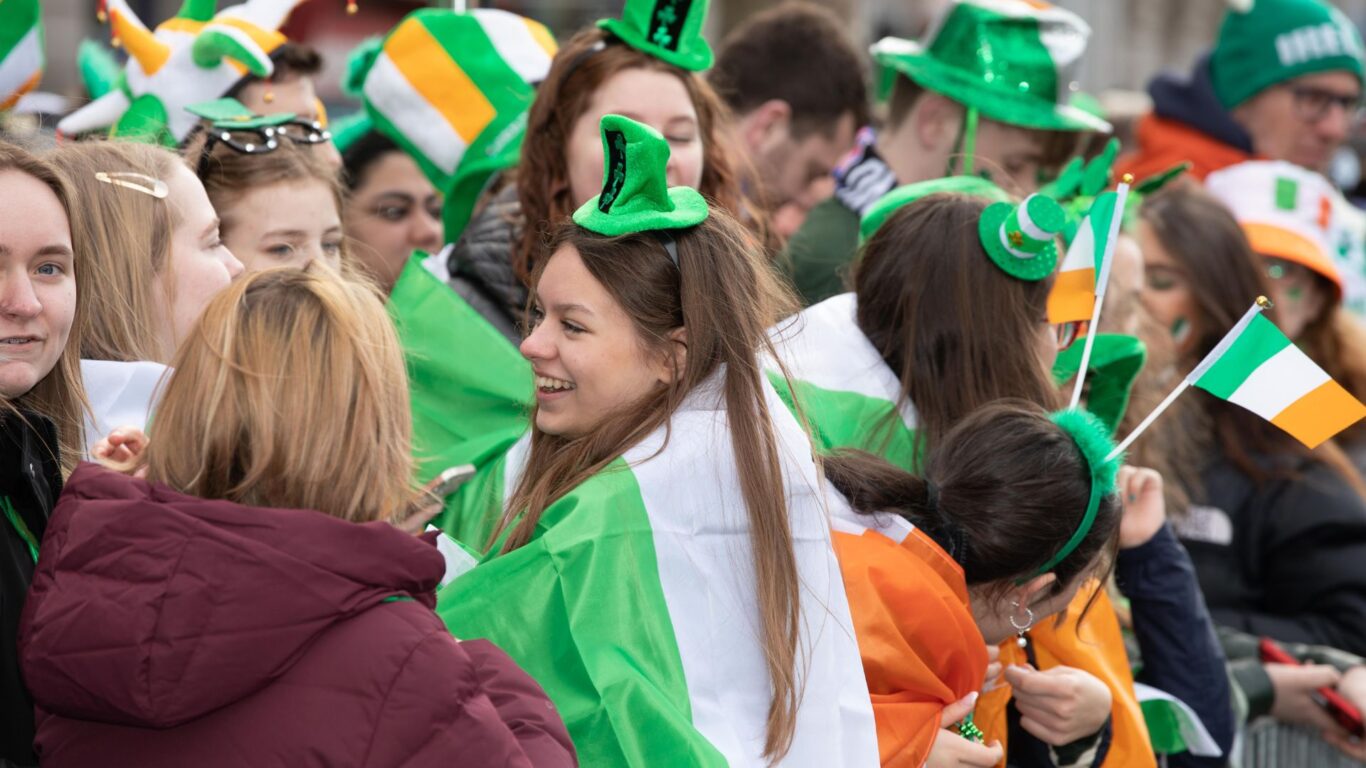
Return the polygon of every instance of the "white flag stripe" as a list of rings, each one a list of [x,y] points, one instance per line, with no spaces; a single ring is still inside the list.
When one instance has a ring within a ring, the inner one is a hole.
[[[1083,221],[1071,245],[1067,250],[1059,271],[1064,272],[1095,268],[1095,237],[1092,219],[1088,216]]]
[[[1330,377],[1292,343],[1264,362],[1229,396],[1229,401],[1248,409],[1269,421],[1299,399],[1328,381]]]
[[[12,48],[9,54],[0,61],[0,98],[14,93],[40,71],[43,63],[42,46],[38,28],[35,26]]]
[[[522,18],[512,13],[495,9],[474,9],[472,13],[482,26],[498,53],[523,80],[533,84],[543,80],[549,69],[551,58],[533,36],[530,29]]]
[[[896,404],[901,392],[900,380],[858,327],[855,316],[857,306],[855,293],[846,293],[828,299],[807,309],[795,318],[778,324],[769,334],[792,379],[830,391],[849,392]],[[904,423],[910,430],[916,427],[917,419],[913,408],[906,402],[899,411]]]
[[[1023,232],[1032,239],[1042,241],[1048,241],[1052,239],[1053,235],[1039,228],[1033,221],[1028,212],[1028,200],[1027,200],[1017,208],[1018,214],[1017,219]]]
[[[405,126],[405,136],[444,174],[453,174],[467,148],[466,143],[444,116],[415,90],[387,53],[381,53],[376,60],[365,83],[364,94],[371,106],[393,123]]]

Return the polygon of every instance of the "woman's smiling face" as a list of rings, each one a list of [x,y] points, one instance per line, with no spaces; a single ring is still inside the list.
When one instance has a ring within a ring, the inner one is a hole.
[[[571,438],[586,435],[612,414],[640,400],[672,379],[672,367],[663,354],[650,353],[631,318],[601,283],[589,272],[577,250],[566,244],[553,253],[536,286],[532,330],[520,347],[523,355],[531,362],[536,375],[536,426],[545,433]]]

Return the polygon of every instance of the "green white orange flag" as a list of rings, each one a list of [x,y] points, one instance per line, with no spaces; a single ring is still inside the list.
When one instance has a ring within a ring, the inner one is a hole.
[[[1241,406],[1271,422],[1312,449],[1366,416],[1366,408],[1289,340],[1273,323],[1259,312],[1251,312],[1226,336],[1227,346],[1221,344],[1191,375],[1191,383],[1223,399]]]
[[[0,4],[0,110],[6,110],[14,106],[22,95],[34,88],[40,80],[45,62],[43,32],[38,0],[10,0]]]
[[[1091,320],[1096,302],[1098,265],[1103,262],[1114,229],[1117,193],[1107,192],[1096,197],[1066,252],[1047,302],[1047,312],[1050,322],[1056,324]]]
[[[1122,452],[1187,388],[1194,385],[1222,399],[1240,406],[1271,422],[1310,448],[1316,447],[1366,416],[1366,407],[1300,350],[1269,320],[1260,313],[1271,303],[1260,296],[1256,302],[1220,342],[1163,401],[1115,449],[1112,456]]]

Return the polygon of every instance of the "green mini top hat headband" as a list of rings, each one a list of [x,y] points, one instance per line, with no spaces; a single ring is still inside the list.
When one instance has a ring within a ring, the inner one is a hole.
[[[859,228],[860,242],[866,241],[898,210],[930,195],[944,193],[951,193],[984,198],[993,202],[1011,202],[1010,195],[991,181],[977,176],[950,176],[901,186],[891,190],[869,207],[860,222]]]
[[[620,18],[601,19],[597,25],[629,46],[680,68],[691,71],[702,71],[710,68],[714,60],[713,52],[702,34],[709,3],[705,0],[627,0]]]
[[[605,115],[600,122],[604,156],[603,188],[601,193],[575,211],[572,218],[576,224],[597,234],[613,237],[642,232],[665,233],[698,225],[709,217],[707,202],[697,190],[687,187],[668,187],[666,173],[670,150],[667,140],[655,129],[620,115]],[[677,264],[676,252],[670,250],[671,256]],[[667,249],[672,239],[663,239]]]
[[[1123,461],[1122,455],[1111,457],[1114,447],[1105,424],[1088,412],[1075,408],[1052,413],[1049,418],[1070,436],[1080,452],[1087,467],[1091,485],[1087,506],[1076,530],[1066,543],[1047,561],[1027,577],[1017,580],[1017,584],[1022,584],[1031,579],[1049,572],[1075,551],[1093,528],[1101,500],[1114,491],[1118,470]]]
[[[1055,238],[1065,228],[1066,216],[1061,206],[1047,195],[1033,194],[1018,206],[1002,202],[994,203],[983,212],[979,221],[979,237],[988,255],[998,267],[1014,278],[1030,282],[1044,279],[1055,270],[1058,257]]]

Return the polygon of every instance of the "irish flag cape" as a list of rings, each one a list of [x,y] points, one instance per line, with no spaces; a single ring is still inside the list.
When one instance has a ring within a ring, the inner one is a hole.
[[[771,381],[790,408],[797,402],[810,425],[816,446],[827,451],[837,448],[858,448],[878,455],[910,471],[916,464],[915,437],[916,414],[909,404],[897,405],[901,392],[900,380],[856,324],[856,294],[845,293],[816,304],[772,330],[770,337],[792,380],[791,390],[775,371]]]
[[[542,685],[564,718],[583,766],[760,766],[771,689],[762,656],[749,532],[726,415],[716,382],[686,397],[667,431],[663,428],[545,510],[532,541],[511,553],[490,555],[439,593],[438,611],[457,638],[489,638],[508,653]],[[768,392],[784,470],[801,590],[800,680],[803,692],[793,745],[782,766],[877,766],[876,733],[846,599],[830,538],[826,508],[840,503],[836,495],[823,493],[807,437],[773,392]],[[531,445],[525,436],[502,461],[503,494],[516,484]]]
[[[902,518],[893,515],[867,516],[850,513],[834,519],[833,535],[855,627],[876,722],[881,765],[885,768],[919,768],[925,763],[940,727],[943,709],[981,687],[988,662],[984,641],[971,613],[962,568],[930,538]]]
[[[160,397],[161,388],[172,369],[159,363],[88,360],[84,359],[80,363],[83,383],[91,405],[91,412],[86,415],[84,426],[87,457],[93,445],[117,427],[132,426],[146,431],[153,410]]]
[[[388,308],[398,331],[407,364],[414,431],[414,450],[419,463],[419,479],[426,482],[448,467],[466,464],[489,468],[467,486],[483,488],[500,464],[498,460],[525,431],[534,399],[533,376],[529,364],[512,345],[457,294],[423,267],[424,254],[416,254],[406,265],[389,297]],[[489,507],[467,491],[448,499],[447,510],[437,522],[452,537],[481,552],[494,521],[482,513]]]
[[[899,380],[855,323],[856,296],[846,293],[815,305],[770,333],[778,352],[794,379],[792,391],[785,394],[790,405],[794,394],[821,450],[850,446],[869,451],[912,472],[919,468],[914,447],[914,408],[895,406],[901,390]],[[1080,589],[1060,626],[1052,620],[1041,622],[1028,634],[1043,668],[1065,665],[1083,669],[1105,682],[1112,692],[1113,741],[1106,766],[1155,766],[1155,762],[1116,615],[1106,590],[1101,589],[1078,634],[1078,621],[1095,587]],[[980,698],[974,720],[990,740],[1007,741],[1005,708],[1011,693],[1004,687]],[[1019,649],[1012,641],[1001,645],[1003,660],[1016,658]],[[855,604],[855,627],[870,621]],[[894,417],[890,432],[885,424]]]

